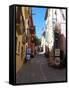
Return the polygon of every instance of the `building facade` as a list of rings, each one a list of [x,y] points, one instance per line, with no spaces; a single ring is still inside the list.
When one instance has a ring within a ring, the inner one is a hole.
[[[35,44],[34,40],[35,36],[35,27],[33,22],[32,13],[32,9],[29,10],[31,10],[30,13],[31,11],[28,22],[29,28],[29,35],[30,35],[28,43],[28,47],[32,48],[31,49],[31,56],[34,56],[35,52]]]
[[[49,58],[49,62],[50,64],[54,64],[59,65],[61,62],[61,60],[62,62],[65,57],[66,53],[65,49],[66,51],[66,45],[65,47],[66,43],[65,44],[66,40],[66,11],[63,9],[48,9],[45,16],[46,24],[46,47],[47,47],[49,51],[48,50]]]
[[[34,55],[35,47],[34,39],[35,35],[35,26],[33,25],[32,12],[31,7],[16,7],[16,74],[20,69],[22,65],[23,65],[26,59],[26,50],[27,48],[31,48],[32,55]]]
[[[23,64],[24,64],[26,56],[26,47],[28,46],[28,42],[29,38],[28,36],[31,36],[30,35],[30,33],[28,34],[29,30],[28,32],[29,27],[28,20],[29,20],[30,12],[30,8],[28,7],[16,7],[16,71],[17,73]],[[27,38],[27,37],[28,37],[28,41]]]
[[[25,58],[25,52],[24,47],[25,49],[25,40],[26,42],[25,37],[25,29],[24,18],[22,12],[22,8],[20,7],[16,7],[16,74],[24,62]]]

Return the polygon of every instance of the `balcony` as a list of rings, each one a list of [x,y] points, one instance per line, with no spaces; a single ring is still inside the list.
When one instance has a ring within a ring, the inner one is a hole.
[[[35,34],[35,28],[36,27],[33,26],[29,27],[29,29],[31,34]]]
[[[33,43],[35,43],[35,40],[33,36],[31,39],[32,44]]]
[[[35,29],[35,26],[30,26],[30,29],[33,30]]]

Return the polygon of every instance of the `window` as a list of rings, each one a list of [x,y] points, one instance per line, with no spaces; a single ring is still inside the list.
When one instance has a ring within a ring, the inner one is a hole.
[[[55,48],[59,48],[60,43],[59,42],[60,38],[60,34],[55,32],[54,35],[54,46]]]
[[[54,37],[55,35],[55,39],[57,39],[58,40],[60,35],[58,34],[60,33],[55,33]]]
[[[55,40],[54,42],[54,46],[55,48],[59,48],[59,43],[60,45],[59,40]]]

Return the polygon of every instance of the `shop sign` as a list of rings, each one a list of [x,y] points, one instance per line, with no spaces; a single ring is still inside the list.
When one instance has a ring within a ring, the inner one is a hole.
[[[60,65],[60,57],[55,57],[55,63],[56,65]]]
[[[31,56],[30,58],[31,52],[31,48],[27,48],[26,55],[26,60],[30,60]]]
[[[60,49],[55,49],[55,56],[60,56]]]

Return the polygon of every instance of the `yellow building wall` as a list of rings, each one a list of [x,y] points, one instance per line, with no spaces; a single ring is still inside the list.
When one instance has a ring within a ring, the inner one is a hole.
[[[19,71],[25,60],[26,52],[25,54],[26,50],[26,43],[23,44],[22,42],[22,37],[24,34],[24,37],[23,38],[25,38],[25,37],[24,32],[22,35],[18,35],[17,29],[16,31],[17,42],[16,53],[16,73]],[[24,19],[25,25],[25,31],[28,27],[28,23],[27,22],[29,15],[29,8],[27,7],[22,7],[22,14]],[[23,46],[23,58],[21,60],[21,49]],[[19,43],[20,41],[20,52],[18,52]],[[24,39],[23,39],[23,40],[24,40]]]
[[[19,71],[20,68],[20,69],[24,62],[25,54],[23,54],[23,58],[21,58],[21,50],[23,46],[23,49],[25,49],[25,45],[22,44],[22,35],[18,35],[18,33],[16,32],[16,37],[17,37],[17,47],[16,47],[16,73]],[[19,42],[20,42],[20,47],[19,47]],[[19,52],[18,52],[18,48],[19,48]],[[25,51],[23,50],[23,51]],[[24,53],[25,53],[25,52]]]

